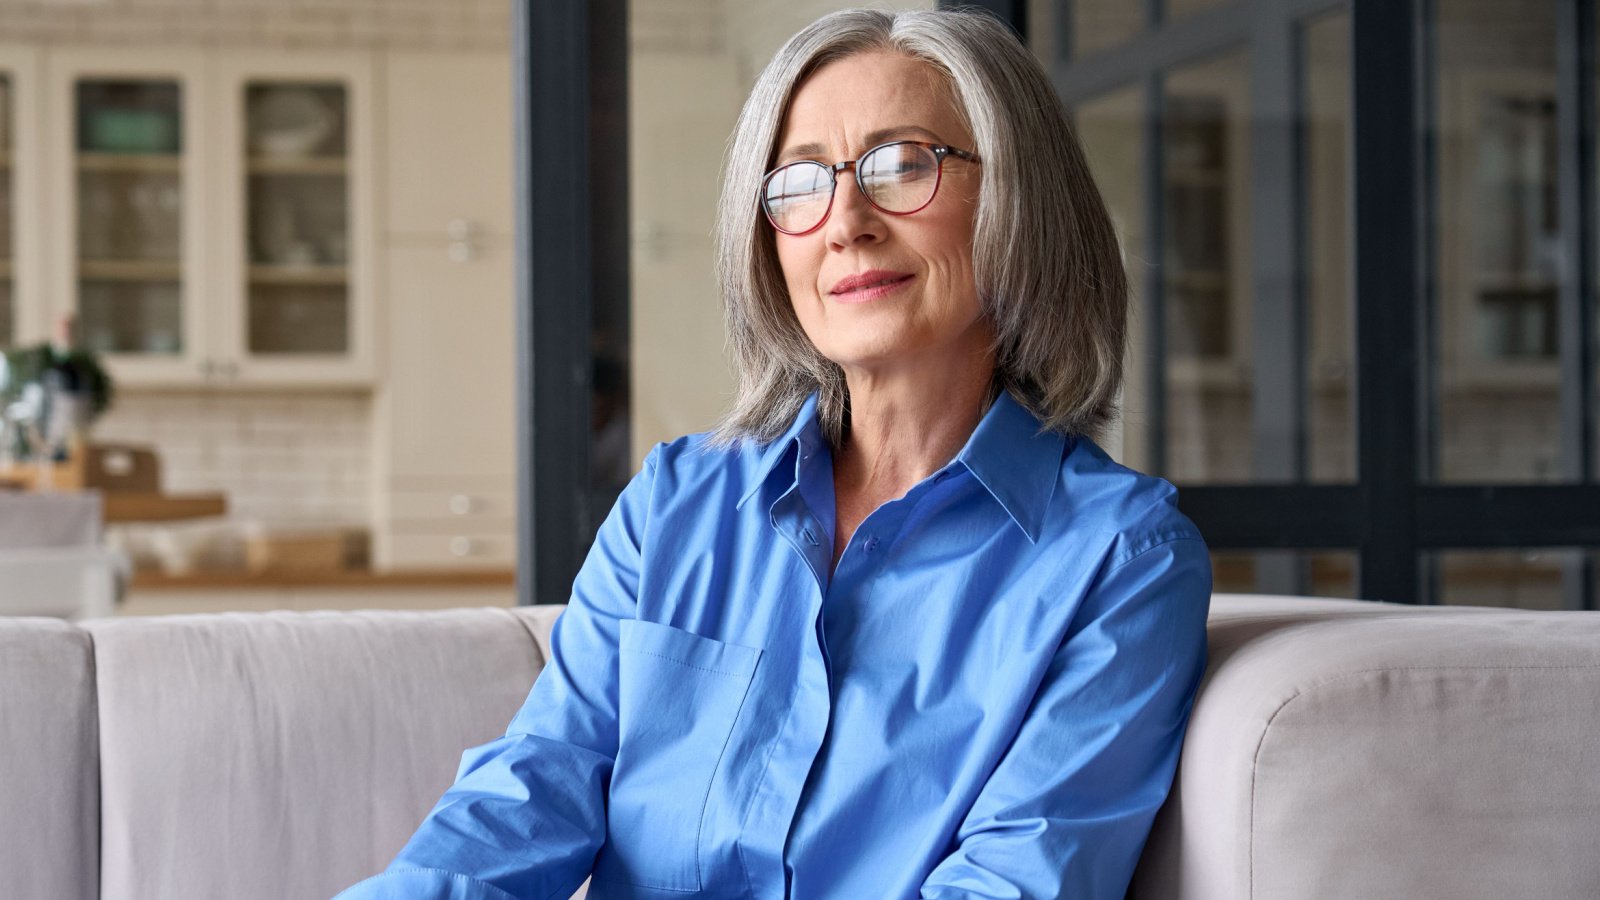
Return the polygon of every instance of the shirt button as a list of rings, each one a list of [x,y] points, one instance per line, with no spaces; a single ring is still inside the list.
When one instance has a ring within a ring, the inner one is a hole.
[[[875,536],[868,538],[864,545],[864,550],[869,553],[875,552],[879,544],[879,539]]]

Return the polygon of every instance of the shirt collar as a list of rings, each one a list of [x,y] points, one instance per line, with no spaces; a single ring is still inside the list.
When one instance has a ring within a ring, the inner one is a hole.
[[[788,449],[798,443],[802,457],[821,449],[823,441],[817,409],[819,394],[813,391],[804,402],[789,429],[782,435],[759,449],[751,486],[736,504],[736,508],[742,508],[762,487],[785,456]]]
[[[1041,533],[1044,516],[1057,483],[1067,439],[1060,433],[1042,430],[1042,424],[1003,389],[955,459],[971,472],[1005,510],[1032,542],[1037,542]]]
[[[1043,431],[1039,420],[1002,390],[955,459],[967,468],[1033,543],[1039,539],[1045,514],[1057,483],[1066,438],[1057,432]],[[765,484],[791,447],[797,445],[802,458],[821,449],[823,443],[817,411],[818,394],[814,391],[804,403],[786,433],[760,449],[750,489],[739,500],[735,508],[741,508]]]

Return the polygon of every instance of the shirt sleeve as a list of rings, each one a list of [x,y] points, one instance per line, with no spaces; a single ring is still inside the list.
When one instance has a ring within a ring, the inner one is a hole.
[[[606,836],[605,798],[617,750],[619,621],[635,617],[641,550],[657,457],[652,453],[605,520],[574,583],[572,598],[550,633],[552,654],[503,738],[465,752],[456,779],[386,871],[339,894],[339,900],[425,900],[567,900],[588,875]]]
[[[1123,898],[1156,813],[1171,787],[1183,733],[1205,664],[1205,625],[1211,587],[1210,561],[1202,540],[1188,536],[1160,541],[1107,572],[1089,593],[1052,661],[1016,737],[990,775],[959,830],[957,848],[931,871],[920,889],[923,900],[963,898],[1088,898]]]

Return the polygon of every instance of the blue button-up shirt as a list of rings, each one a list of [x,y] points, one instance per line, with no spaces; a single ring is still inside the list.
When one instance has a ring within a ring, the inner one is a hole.
[[[552,634],[553,655],[504,737],[466,753],[457,779],[386,872],[353,888],[342,897],[565,900],[592,871],[591,898],[1121,898],[1171,777],[1204,660],[1211,566],[1199,533],[1177,509],[1171,485],[1114,464],[1091,440],[1041,432],[1037,419],[1002,393],[954,460],[863,520],[835,568],[832,457],[818,427],[814,396],[780,440],[733,450],[709,449],[702,434],[655,447],[606,520]]]

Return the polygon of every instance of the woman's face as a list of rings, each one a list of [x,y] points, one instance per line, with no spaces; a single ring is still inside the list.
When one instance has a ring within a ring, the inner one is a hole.
[[[869,204],[854,183],[853,171],[840,172],[831,209],[823,225],[801,236],[774,232],[778,257],[798,321],[818,351],[847,370],[886,370],[915,361],[988,348],[989,328],[981,313],[972,267],[973,235],[979,188],[979,164],[947,157],[937,192],[927,207],[908,216],[884,213]],[[937,72],[925,63],[897,53],[882,51],[853,55],[821,67],[798,86],[780,133],[775,167],[804,158],[828,164],[855,159],[876,145],[899,139],[933,142],[975,152],[974,142],[958,115],[951,92]],[[864,274],[875,286],[851,288]]]

